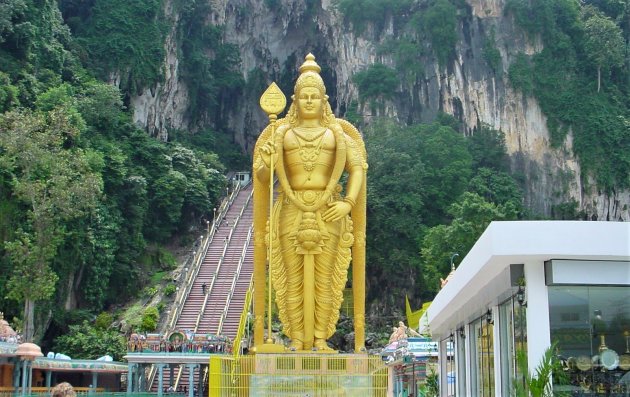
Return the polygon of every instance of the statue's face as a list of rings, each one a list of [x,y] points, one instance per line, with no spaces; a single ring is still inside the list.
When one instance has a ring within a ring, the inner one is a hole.
[[[298,111],[301,119],[315,119],[320,118],[323,107],[323,100],[322,95],[318,88],[312,87],[304,87],[298,92],[297,103]]]

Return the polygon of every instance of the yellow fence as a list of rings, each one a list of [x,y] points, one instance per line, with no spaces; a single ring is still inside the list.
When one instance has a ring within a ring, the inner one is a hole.
[[[380,357],[355,354],[259,354],[242,357],[235,361],[233,357],[219,356],[212,356],[210,361],[209,390],[209,397],[248,397],[252,396],[269,397],[385,397],[387,390],[387,370]]]

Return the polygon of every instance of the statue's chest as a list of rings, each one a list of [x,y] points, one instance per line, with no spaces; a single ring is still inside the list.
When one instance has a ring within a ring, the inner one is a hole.
[[[336,147],[334,136],[331,130],[327,129],[322,133],[315,133],[309,134],[298,131],[294,131],[293,129],[288,131],[285,135],[283,143],[284,150],[287,154],[295,151],[310,152],[330,151],[334,151]]]

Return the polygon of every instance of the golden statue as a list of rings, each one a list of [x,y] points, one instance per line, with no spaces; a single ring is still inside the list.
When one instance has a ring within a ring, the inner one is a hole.
[[[283,95],[274,83],[268,90],[270,96],[261,98],[261,106],[270,116],[270,124],[261,134],[254,149],[254,226],[255,232],[254,277],[254,343],[257,348],[263,345],[265,306],[265,261],[268,260],[278,313],[283,326],[283,331],[291,340],[290,350],[300,351],[307,350],[330,351],[326,341],[334,334],[346,283],[349,265],[352,258],[355,352],[364,352],[365,273],[366,153],[362,139],[357,129],[345,120],[334,118],[320,73],[321,69],[312,54],[308,54],[295,84],[292,102],[286,117],[276,121],[276,114],[284,109],[284,102],[278,107],[278,97]],[[274,203],[270,182],[275,172],[279,183],[278,193]],[[347,183],[343,187],[340,181],[345,170],[348,174]]]

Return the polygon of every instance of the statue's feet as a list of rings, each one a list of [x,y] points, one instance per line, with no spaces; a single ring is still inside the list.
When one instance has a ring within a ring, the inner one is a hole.
[[[290,345],[288,350],[295,351],[303,350],[303,346],[304,346],[303,342],[299,340],[293,340]]]
[[[333,349],[328,346],[325,339],[317,338],[316,338],[314,342],[313,347],[315,348],[319,351],[333,351]]]

